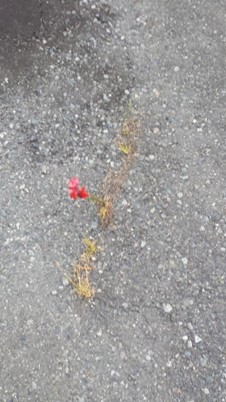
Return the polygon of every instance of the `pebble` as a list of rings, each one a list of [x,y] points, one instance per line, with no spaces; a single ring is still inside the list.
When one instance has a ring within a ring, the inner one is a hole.
[[[150,160],[154,160],[155,158],[155,157],[152,153],[149,157]]]
[[[65,276],[65,279],[64,277],[62,281],[63,285],[64,287],[65,285],[65,287],[69,285],[69,281]]]
[[[100,337],[102,336],[102,330],[101,329],[97,332],[97,336]]]
[[[191,348],[192,348],[192,341],[190,339],[188,342],[188,347]]]
[[[205,395],[209,395],[210,393],[208,389],[209,388],[204,388],[203,391]]]
[[[47,168],[44,164],[41,169],[41,173],[45,175],[46,173],[47,175]]]
[[[96,221],[92,221],[91,226],[92,229],[96,229],[98,226],[98,222]]]
[[[187,351],[184,353],[185,358],[190,359],[191,355],[191,352]]]
[[[178,72],[180,70],[179,66],[175,66],[174,68],[174,72]]]
[[[164,311],[167,313],[170,313],[171,312],[173,308],[172,307],[169,303],[165,303],[167,304],[163,304]]]
[[[153,94],[157,97],[161,96],[160,95],[160,91],[159,93],[158,89],[154,88],[153,90]]]
[[[183,257],[182,260],[183,264],[186,265],[187,265],[188,261],[189,260],[185,257]]]
[[[110,101],[109,97],[105,94],[103,94],[103,99],[105,102],[109,102]]]
[[[200,359],[200,363],[202,367],[205,367],[207,364],[207,358],[205,357],[201,357]]]
[[[141,242],[141,248],[144,248],[146,245],[146,243],[143,239]]]
[[[194,336],[195,342],[196,344],[202,342],[202,339],[197,335]]]
[[[57,291],[55,290],[54,290],[50,293],[53,295],[57,295]]]
[[[6,132],[1,132],[0,135],[0,139],[3,139],[6,134]]]
[[[155,133],[153,134],[158,134],[160,130],[159,129],[158,127],[155,127],[153,131]]]
[[[33,380],[32,382],[32,389],[35,390],[37,389],[37,385]]]
[[[126,200],[127,199],[123,199],[121,204],[122,206],[126,206],[128,204]]]

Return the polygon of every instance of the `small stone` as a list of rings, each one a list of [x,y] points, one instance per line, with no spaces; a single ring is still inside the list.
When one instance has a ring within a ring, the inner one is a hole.
[[[102,336],[102,330],[101,329],[97,332],[97,336],[100,337]]]
[[[127,199],[123,199],[121,204],[122,206],[126,206],[128,204],[126,200]]]
[[[155,155],[151,154],[149,157],[149,159],[153,161],[155,159]]]
[[[197,335],[194,336],[195,342],[196,344],[202,342],[202,339]]]
[[[184,355],[186,359],[190,359],[191,357],[191,352],[187,351],[184,353]]]
[[[143,239],[141,242],[141,248],[144,248],[146,245],[146,243]]]
[[[151,208],[150,212],[153,214],[155,212],[155,208],[153,208],[155,207]]]
[[[1,132],[0,135],[0,139],[3,139],[5,137],[6,133],[7,132]]]
[[[192,341],[190,339],[188,342],[188,347],[191,348],[192,348]]]
[[[159,93],[158,89],[154,88],[153,90],[153,94],[157,97],[161,96],[160,95],[160,91]]]
[[[109,97],[105,94],[103,94],[103,99],[105,102],[109,102],[110,101]]]
[[[180,70],[179,66],[175,66],[174,68],[174,72],[178,72]]]
[[[91,223],[91,227],[92,229],[96,229],[98,226],[98,222],[96,221],[92,221]]]
[[[41,169],[41,173],[44,175],[47,174],[47,168],[44,164]]]
[[[203,391],[205,395],[209,395],[210,393],[208,389],[209,388],[204,388]]]
[[[63,278],[62,282],[64,287],[68,286],[69,285],[69,281],[66,277],[64,278]]]
[[[207,358],[205,357],[201,357],[200,359],[200,363],[202,367],[205,367],[207,364]]]
[[[33,380],[32,382],[32,389],[35,390],[37,389],[37,385]]]
[[[153,134],[158,134],[160,130],[159,129],[158,127],[155,127],[153,131],[155,133]]]
[[[189,260],[185,257],[183,257],[182,260],[183,264],[186,265],[187,265],[188,261]]]
[[[50,293],[53,295],[57,295],[57,291],[55,290],[54,290]]]
[[[188,336],[186,335],[181,338],[184,340],[182,341],[187,342],[188,338]]]
[[[163,304],[164,311],[167,313],[170,313],[171,312],[173,308],[172,307],[169,303],[165,303],[167,304]]]
[[[148,353],[146,356],[146,360],[149,361],[151,360],[151,357]]]
[[[183,197],[183,193],[181,192],[178,193],[178,198],[182,198]]]

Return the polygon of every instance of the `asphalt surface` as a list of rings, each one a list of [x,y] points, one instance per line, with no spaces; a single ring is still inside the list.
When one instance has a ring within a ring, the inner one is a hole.
[[[226,292],[225,283],[226,249],[226,126],[225,111],[226,89],[226,3],[222,0],[192,0],[188,1],[164,0],[66,1],[50,0],[25,4],[21,10],[12,29],[2,22],[8,18],[6,1],[1,2],[0,75],[0,126],[1,158],[0,167],[1,195],[0,338],[0,402],[132,402],[226,402]],[[99,228],[95,208],[86,201],[73,202],[67,196],[67,180],[75,174],[91,193],[100,193],[103,181],[109,169],[117,169],[122,160],[115,141],[130,104],[140,120],[141,132],[136,159],[130,170],[115,204],[112,224],[105,230]],[[82,253],[82,240],[86,235],[100,240],[102,249],[91,277],[97,293],[92,301],[80,300],[55,265],[69,273],[74,259]],[[31,25],[25,24],[30,15]]]

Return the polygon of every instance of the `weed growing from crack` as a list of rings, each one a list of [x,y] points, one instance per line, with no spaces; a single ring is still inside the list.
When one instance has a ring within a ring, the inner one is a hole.
[[[85,250],[83,254],[81,256],[81,260],[86,261],[90,261],[100,250],[101,249],[97,246],[95,241],[86,237],[83,239],[83,243],[85,246]]]
[[[109,196],[108,197],[107,195],[103,197],[103,202],[100,208],[99,207],[98,215],[100,223],[102,227],[106,227],[110,224],[112,216],[112,202]]]
[[[70,283],[72,284],[75,291],[80,297],[87,298],[92,298],[95,294],[95,289],[91,286],[89,276],[91,271],[95,269],[95,267],[91,265],[91,263],[95,256],[100,250],[95,241],[87,237],[83,238],[83,242],[85,249],[78,262],[74,262],[72,275],[70,279]]]
[[[90,271],[95,269],[95,268],[87,264],[78,262],[80,263],[74,263],[72,277],[70,278],[70,282],[72,285],[75,291],[78,295],[79,296],[87,299],[92,297],[95,295],[95,291],[93,287],[91,286],[89,277]]]
[[[118,148],[123,154],[128,155],[132,153],[132,145],[129,143],[123,142],[119,142],[118,147]]]
[[[109,225],[111,221],[112,213],[112,203],[111,198],[107,195],[105,195],[101,197],[95,196],[90,196],[90,201],[94,203],[97,206],[98,210],[98,214],[99,222],[102,227],[105,227]]]
[[[135,153],[139,141],[140,129],[140,123],[139,119],[135,117],[130,103],[129,108],[129,112],[123,121],[118,135],[117,136],[116,141],[119,151],[121,151],[124,156],[120,168],[115,171],[110,170],[106,176],[103,182],[102,196],[94,196],[87,193],[84,187],[79,188],[79,183],[76,177],[72,178],[69,182],[69,196],[74,199],[81,198],[88,198],[89,201],[94,203],[98,209],[98,216],[101,227],[106,228],[108,227],[112,220],[112,214],[113,204],[120,191],[122,186],[125,181],[135,157]],[[68,279],[73,286],[74,290],[79,296],[87,299],[92,297],[96,294],[94,288],[91,286],[89,276],[91,271],[95,269],[91,264],[91,263],[99,249],[94,241],[88,238],[84,238],[83,242],[85,249],[78,262],[73,264],[73,269],[72,276]]]
[[[126,137],[130,137],[137,134],[139,132],[140,126],[139,120],[135,118],[130,116],[125,119],[122,124],[120,133],[121,135]]]

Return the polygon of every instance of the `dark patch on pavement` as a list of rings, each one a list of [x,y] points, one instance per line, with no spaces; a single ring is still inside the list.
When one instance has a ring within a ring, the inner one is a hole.
[[[29,39],[35,34],[39,31],[41,25],[42,13],[42,5],[41,1],[37,0],[1,0],[0,11],[0,36],[1,38],[5,36],[9,37],[13,39],[19,37],[23,39]]]
[[[23,0],[19,1],[13,0],[3,0],[0,6],[0,62],[1,66],[0,79],[4,82],[5,79],[11,83],[21,82],[21,76],[24,76],[26,81],[31,82],[36,74],[45,76],[45,62],[49,64],[49,58],[53,58],[63,51],[73,46],[79,51],[80,55],[84,54],[84,73],[90,74],[88,70],[92,70],[92,65],[87,70],[86,58],[95,59],[96,55],[96,36],[101,41],[110,39],[112,23],[116,16],[111,7],[106,4],[96,4],[94,9],[87,4],[79,2],[75,0],[70,0],[63,4],[60,0]],[[94,19],[98,24],[93,24]]]

